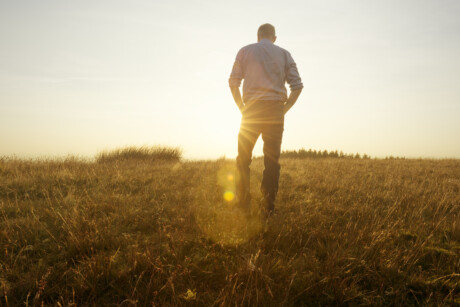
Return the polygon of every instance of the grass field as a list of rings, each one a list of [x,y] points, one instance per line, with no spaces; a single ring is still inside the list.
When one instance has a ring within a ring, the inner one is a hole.
[[[281,159],[281,177],[275,215],[264,233],[256,213],[251,217],[243,216],[233,205],[234,162],[226,159],[207,161],[181,161],[179,151],[134,149],[101,154],[93,161],[70,158],[58,160],[26,160],[7,158],[0,159],[0,306],[15,306],[20,304],[72,306],[91,305],[149,306],[182,305],[267,305],[460,305],[460,160],[395,160],[326,158],[320,159]],[[262,159],[254,159],[252,166],[253,208],[257,206],[263,163]]]

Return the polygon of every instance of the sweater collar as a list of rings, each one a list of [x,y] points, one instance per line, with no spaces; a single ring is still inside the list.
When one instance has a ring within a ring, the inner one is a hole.
[[[264,38],[260,40],[259,43],[265,43],[274,44],[268,39]]]

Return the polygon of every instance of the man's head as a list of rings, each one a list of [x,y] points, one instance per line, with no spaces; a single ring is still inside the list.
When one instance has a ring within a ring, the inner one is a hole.
[[[262,25],[261,25],[258,30],[257,37],[258,35],[258,41],[262,40],[263,39],[267,39],[271,41],[271,42],[275,42],[276,40],[276,38],[275,29],[273,25],[267,23]]]

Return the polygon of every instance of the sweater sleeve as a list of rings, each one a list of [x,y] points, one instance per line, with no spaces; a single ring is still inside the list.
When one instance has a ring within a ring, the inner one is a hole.
[[[238,51],[230,76],[229,81],[229,86],[234,87],[239,87],[243,78],[244,78],[243,67],[243,56],[244,52],[243,48]]]
[[[301,89],[303,88],[303,84],[300,77],[297,67],[297,66],[290,53],[288,51],[287,53],[287,59],[286,76],[286,80],[290,87],[290,91]]]

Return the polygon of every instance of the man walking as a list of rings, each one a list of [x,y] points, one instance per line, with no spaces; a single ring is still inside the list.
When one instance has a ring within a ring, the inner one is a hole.
[[[242,114],[241,126],[238,136],[238,147],[236,193],[239,204],[245,210],[250,210],[250,166],[252,159],[252,152],[259,135],[262,135],[265,168],[261,185],[262,198],[261,209],[265,218],[273,214],[280,173],[280,166],[279,161],[284,124],[284,115],[293,106],[300,94],[303,87],[295,62],[288,51],[275,45],[276,36],[274,27],[270,24],[264,24],[259,27],[257,35],[259,42],[242,47],[238,53],[229,79],[229,83],[233,97]],[[290,86],[290,94],[288,98],[285,85],[286,81]],[[244,80],[242,97],[239,88],[242,78]]]

